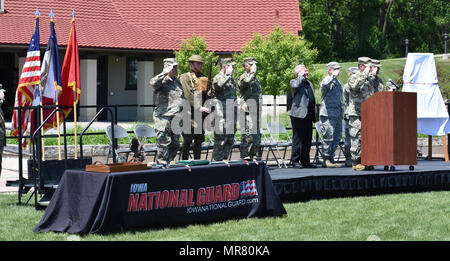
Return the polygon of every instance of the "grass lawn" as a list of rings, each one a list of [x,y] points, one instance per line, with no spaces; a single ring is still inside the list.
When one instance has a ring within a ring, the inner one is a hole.
[[[144,229],[115,234],[82,236],[79,240],[88,241],[145,241],[149,240],[164,241],[274,241],[296,241],[303,240],[322,241],[326,240],[339,241],[391,240],[396,241],[450,241],[450,191],[439,191],[437,192],[395,194],[365,197],[341,198],[322,200],[314,200],[306,202],[284,203],[288,215],[278,218],[253,218],[238,220],[231,220],[223,222],[174,228],[156,229]],[[43,215],[44,211],[36,211],[32,205],[17,205],[17,194],[2,194],[0,198],[0,241],[29,241],[33,240],[44,241],[64,241],[73,238],[73,235],[62,233],[34,233],[33,230]],[[242,231],[252,231],[252,233],[242,233]]]
[[[391,79],[402,87],[403,81],[403,70],[406,62],[406,58],[398,58],[394,59],[390,59],[380,60],[382,66],[379,73],[379,77],[386,83],[390,79]],[[438,76],[438,83],[444,100],[450,99],[450,59],[446,60],[442,60],[442,55],[438,56],[435,56],[435,60],[436,68]],[[348,68],[353,67],[357,67],[357,61],[353,62],[349,62],[339,63],[342,67],[340,75],[338,77],[339,80],[343,85],[348,82]],[[314,64],[315,68],[317,68],[321,71],[323,75],[327,75],[327,69],[326,64]],[[321,101],[320,94],[320,86],[315,86],[315,92],[317,101],[320,102]]]

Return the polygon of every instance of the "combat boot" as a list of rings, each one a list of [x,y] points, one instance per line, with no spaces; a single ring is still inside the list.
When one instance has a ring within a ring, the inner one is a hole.
[[[365,165],[359,164],[358,164],[354,166],[353,165],[352,169],[358,171],[366,170],[364,169],[366,168]]]
[[[334,157],[331,157],[330,160],[332,164],[333,164],[335,168],[339,168],[343,166],[342,164],[338,163],[337,164],[334,160]]]
[[[360,158],[356,160],[352,163],[352,169],[358,171],[364,170],[365,168],[365,166],[361,164],[361,160]]]
[[[330,159],[329,157],[324,157],[324,161],[322,163],[322,167],[327,168],[332,168],[336,167],[336,164],[333,164]]]

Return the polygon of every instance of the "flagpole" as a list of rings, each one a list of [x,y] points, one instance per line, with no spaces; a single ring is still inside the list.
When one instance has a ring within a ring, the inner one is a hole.
[[[74,135],[75,155],[75,159],[77,159],[78,152],[77,149],[77,118],[76,101],[77,93],[76,93],[78,81],[77,83],[76,81],[75,86],[73,86],[73,101],[74,119]],[[71,14],[72,18],[72,24],[74,23],[75,19],[75,13],[73,9]],[[75,48],[75,46],[71,47],[74,48]]]
[[[42,124],[44,120],[43,119],[43,109],[42,94],[43,96],[42,88],[42,84],[39,85],[40,99],[40,124]],[[44,130],[45,129],[41,128],[41,137],[42,155],[42,160],[45,161],[45,145],[43,136],[44,134]],[[45,81],[47,80],[46,78]]]
[[[43,96],[42,89],[42,82],[37,86],[39,87],[40,97],[40,107],[39,105],[40,113],[40,124],[42,124],[44,120],[43,119],[43,109],[42,94]],[[45,161],[45,148],[44,137],[43,139],[44,131],[42,127],[41,129],[41,137],[42,155],[42,161]],[[40,14],[38,10],[37,10],[35,14],[37,18],[38,18]]]
[[[61,154],[61,143],[60,124],[60,113],[58,110],[56,113],[57,122],[58,138],[58,160],[60,160],[62,159]],[[58,96],[58,90],[57,92],[58,87],[58,83],[55,78],[54,86],[55,94],[55,101],[56,109],[59,109]],[[49,15],[51,24],[52,23],[54,23],[54,14],[52,10],[51,11]],[[51,55],[52,51],[50,51],[50,57],[49,61],[51,61]]]

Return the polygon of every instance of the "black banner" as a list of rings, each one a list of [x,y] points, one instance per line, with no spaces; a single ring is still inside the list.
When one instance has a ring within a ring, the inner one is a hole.
[[[229,219],[256,217],[279,216],[287,214],[273,187],[271,179],[266,166],[263,162],[256,163],[252,162],[247,164],[243,163],[236,163],[186,167],[182,167],[106,174],[87,172],[80,170],[67,170],[61,180],[59,186],[52,199],[42,219],[34,230],[35,232],[56,231],[72,233],[99,233],[121,231],[135,228],[172,226],[219,221]]]

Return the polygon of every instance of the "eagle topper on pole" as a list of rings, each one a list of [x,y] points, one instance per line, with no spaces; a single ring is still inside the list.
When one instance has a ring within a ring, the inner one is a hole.
[[[57,40],[54,25],[54,14],[51,10],[50,15],[50,36],[46,51],[44,57],[41,70],[41,75],[42,79],[41,84],[42,88],[41,103],[46,105],[51,104],[56,104],[58,109],[58,99],[59,93],[61,89],[61,72],[59,60],[59,54]],[[58,131],[58,141],[59,159],[61,160],[60,136],[59,119],[59,111],[56,115],[56,123]],[[54,127],[54,123],[53,119],[51,124],[46,124],[50,127]],[[51,110],[47,110],[49,116],[50,112],[51,114]]]

